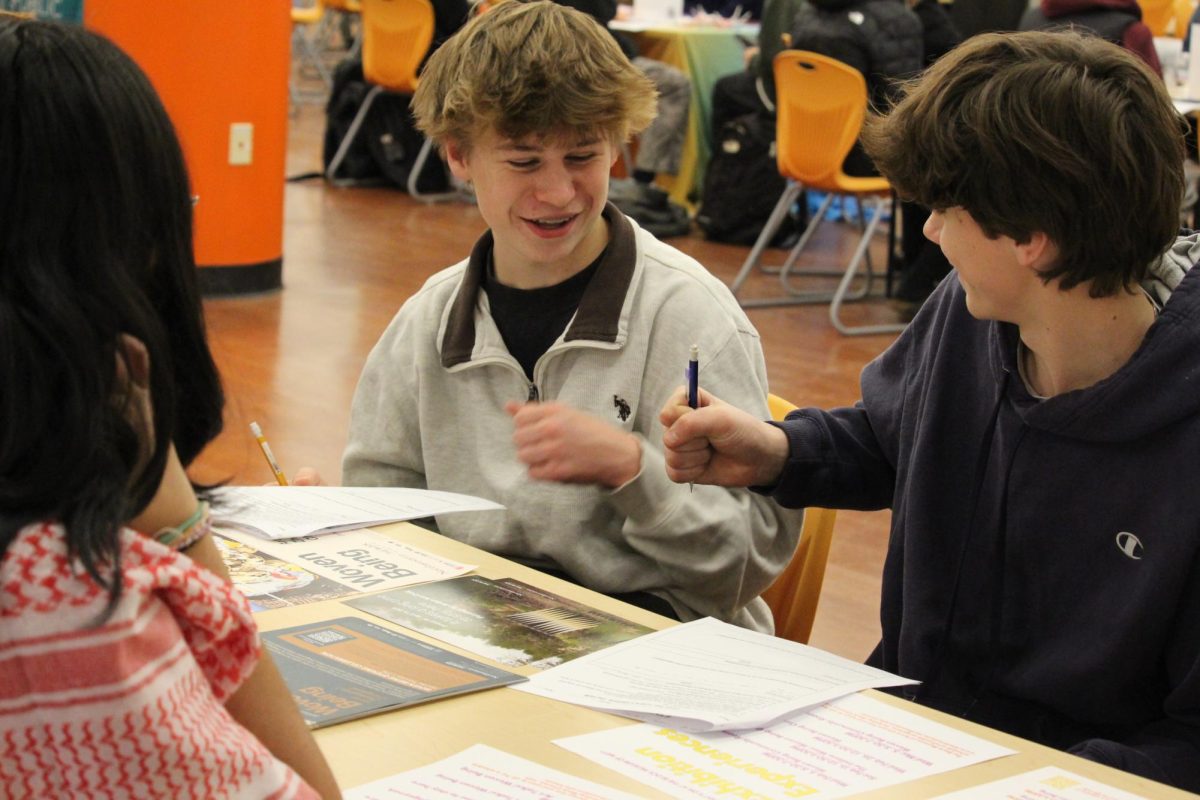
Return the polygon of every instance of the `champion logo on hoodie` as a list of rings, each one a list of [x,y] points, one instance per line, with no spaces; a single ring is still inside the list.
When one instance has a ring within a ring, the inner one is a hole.
[[[1141,560],[1143,551],[1143,545],[1139,538],[1132,532],[1122,531],[1117,534],[1115,539],[1117,547],[1129,558],[1135,560]]]

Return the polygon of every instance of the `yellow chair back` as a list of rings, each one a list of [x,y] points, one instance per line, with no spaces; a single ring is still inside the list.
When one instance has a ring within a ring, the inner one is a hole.
[[[1186,37],[1192,16],[1196,9],[1196,0],[1175,0],[1173,12],[1173,35],[1177,38],[1182,39]]]
[[[1174,16],[1174,0],[1140,0],[1140,5],[1142,12],[1142,20],[1151,31],[1154,36],[1163,36]]]
[[[369,82],[394,92],[409,94],[415,91],[418,82],[417,71],[432,42],[434,30],[434,13],[430,0],[362,0],[362,48],[364,76]]]
[[[867,86],[862,74],[852,67],[829,57],[808,51],[784,50],[775,57],[773,64],[777,98],[777,160],[780,173],[809,187],[823,191],[848,192],[887,192],[890,186],[884,178],[851,178],[842,171],[842,163],[858,138],[867,107]]]
[[[806,509],[798,547],[789,564],[777,579],[762,595],[774,615],[776,636],[807,644],[813,626],[828,557],[836,515],[836,510],[821,508]],[[773,419],[780,420],[797,406],[771,393],[768,397],[768,405]]]
[[[294,24],[305,25],[312,25],[317,23],[321,20],[324,10],[324,0],[315,0],[310,5],[304,6],[293,6],[291,9],[291,19]]]

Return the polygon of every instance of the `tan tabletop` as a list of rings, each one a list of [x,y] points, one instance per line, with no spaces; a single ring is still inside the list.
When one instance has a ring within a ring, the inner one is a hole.
[[[634,724],[632,720],[502,687],[435,701],[324,728],[314,733],[343,790],[451,756],[479,742],[558,770],[646,798],[665,798],[669,796],[553,745],[553,739]],[[927,798],[1047,766],[1055,766],[1155,800],[1196,796],[877,692],[872,696],[1016,751],[1015,755],[854,796],[879,799]],[[670,620],[411,525],[403,522],[378,529],[411,544],[450,559],[477,565],[476,573],[490,579],[511,577],[638,623],[660,629],[674,623]],[[271,630],[342,616],[356,616],[455,651],[453,646],[332,600],[265,611],[256,614],[261,630]],[[505,666],[469,652],[469,656],[521,674],[534,674],[537,669]]]

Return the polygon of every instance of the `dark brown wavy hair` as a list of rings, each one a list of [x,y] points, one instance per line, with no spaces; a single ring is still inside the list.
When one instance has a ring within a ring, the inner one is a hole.
[[[1047,282],[1058,279],[1063,290],[1087,283],[1092,297],[1109,296],[1142,280],[1148,265],[1165,251],[1177,234],[1183,189],[1184,123],[1174,109],[1162,81],[1136,56],[1098,38],[1073,32],[1029,32],[975,36],[939,60],[923,76],[906,86],[902,97],[889,113],[869,117],[861,136],[866,151],[900,194],[935,210],[962,206],[989,236],[1004,235],[1025,243],[1034,232],[1044,232],[1059,249],[1060,260],[1042,275]]]

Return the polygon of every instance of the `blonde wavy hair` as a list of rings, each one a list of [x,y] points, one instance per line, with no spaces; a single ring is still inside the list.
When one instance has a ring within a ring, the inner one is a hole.
[[[656,92],[651,81],[626,58],[613,37],[590,16],[547,0],[504,0],[473,19],[445,43],[427,61],[411,106],[418,128],[442,147],[451,140],[468,153],[475,137],[489,130],[514,141],[531,136],[606,138],[615,145],[646,129],[656,114]]]

